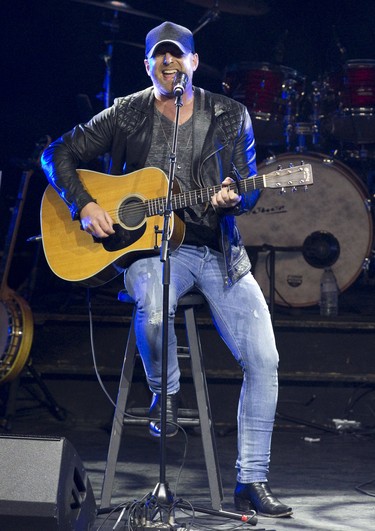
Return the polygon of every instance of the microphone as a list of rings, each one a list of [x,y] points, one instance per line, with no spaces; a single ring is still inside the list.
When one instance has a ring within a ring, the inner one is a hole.
[[[189,79],[187,75],[183,72],[179,71],[175,74],[173,84],[173,92],[176,97],[178,97],[182,96],[184,92]]]

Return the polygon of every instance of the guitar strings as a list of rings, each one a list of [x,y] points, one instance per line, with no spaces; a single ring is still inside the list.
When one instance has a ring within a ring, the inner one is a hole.
[[[126,210],[126,214],[132,215],[139,215],[143,213],[149,216],[158,215],[162,215],[164,211],[166,202],[166,197],[158,197],[160,198],[146,199],[131,204],[123,205],[116,209],[107,211],[112,216],[121,213],[122,209]],[[183,192],[172,195],[171,201],[173,209],[184,208],[189,205],[201,203],[208,201],[210,197],[221,189],[221,185],[216,185],[210,187]],[[238,184],[234,182],[229,185],[230,190],[236,189],[240,187],[240,193],[257,190],[262,187],[266,187],[265,182],[265,175],[257,175],[241,181]],[[295,186],[308,184],[302,179],[297,184],[290,181],[283,186]],[[282,188],[281,182],[275,186],[280,189]],[[195,202],[191,199],[194,198]]]
[[[126,205],[126,207],[122,206],[116,209],[107,211],[111,215],[120,213],[122,208],[126,208],[126,212],[130,214],[140,214],[146,211],[150,212],[150,215],[162,215],[166,202],[166,197],[160,197],[158,198],[148,199],[135,203]],[[204,202],[204,198],[207,196],[208,201],[209,197],[221,189],[221,185],[217,185],[210,187],[184,192],[172,195],[172,203],[178,204],[180,205],[179,208],[184,208],[187,204],[186,198],[189,197],[189,204],[193,203],[192,196],[194,196],[197,202]],[[232,189],[237,188],[236,182],[228,186]]]

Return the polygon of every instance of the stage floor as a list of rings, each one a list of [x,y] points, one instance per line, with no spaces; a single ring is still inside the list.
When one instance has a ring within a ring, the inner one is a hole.
[[[292,517],[281,519],[259,518],[255,526],[224,518],[197,513],[194,518],[177,509],[176,520],[181,527],[191,521],[191,530],[225,530],[243,528],[262,530],[313,530],[337,531],[352,530],[366,531],[374,528],[375,514],[375,469],[374,464],[375,446],[374,429],[370,427],[356,432],[337,431],[283,423],[279,419],[274,433],[270,484],[274,492],[283,501],[293,507],[294,513]],[[26,434],[30,436],[54,436],[67,438],[77,451],[87,472],[99,507],[111,424],[93,425],[77,420],[68,413],[65,420],[59,421],[43,406],[20,409],[11,425],[11,434]],[[139,501],[160,482],[160,444],[150,437],[146,427],[125,425],[124,429],[111,505]],[[190,429],[186,434],[180,432],[175,438],[167,440],[166,479],[175,498],[181,498],[194,506],[211,508],[210,496],[200,434]],[[232,495],[235,481],[236,432],[218,432],[216,438],[224,493],[223,510],[235,512]],[[92,530],[112,531],[120,513],[116,512],[111,516],[99,513]],[[122,520],[115,530],[128,529],[126,520]]]
[[[375,375],[373,351],[375,285],[358,284],[343,294],[339,318],[324,322],[316,308],[285,310],[277,308],[275,322],[282,362],[278,413],[273,440],[270,484],[275,495],[294,509],[293,517],[281,519],[259,517],[256,525],[200,513],[176,511],[176,519],[181,528],[203,531],[245,528],[270,531],[274,530],[339,531],[351,530],[366,531],[375,528]],[[58,420],[47,406],[51,405],[28,378],[23,378],[17,396],[15,417],[2,428],[3,435],[16,435],[64,437],[74,446],[88,474],[99,510],[112,420],[113,408],[102,391],[93,372],[89,341],[87,315],[82,291],[71,290],[58,298],[43,299],[43,308],[35,308],[36,330],[31,357],[57,403],[67,413],[65,420]],[[235,373],[228,373],[228,361],[223,366],[227,371],[220,375],[220,348],[214,349],[214,332],[208,316],[203,312],[197,315],[203,330],[203,344],[209,356],[214,355],[215,369],[208,382],[224,493],[222,510],[234,512],[233,491],[236,479],[235,463],[236,453],[235,412],[240,383]],[[158,441],[150,437],[146,427],[125,424],[111,506],[140,500],[154,489],[160,479],[160,450]],[[182,499],[196,507],[211,508],[210,493],[200,434],[191,429],[167,441],[166,479],[175,499]],[[112,285],[109,293],[99,291],[93,301],[99,371],[112,398],[116,399],[119,373],[123,357],[124,325],[129,325],[130,313],[124,315],[124,307],[116,301],[116,290]],[[124,519],[114,528],[120,513],[116,511],[113,515],[99,513],[91,531],[131,530]],[[148,405],[149,393],[142,380],[135,383],[136,407],[146,397]],[[358,429],[349,422],[344,429],[336,429],[333,420],[340,419],[358,421]],[[5,407],[5,386],[1,386],[0,406]],[[185,388],[186,398],[193,392],[190,386]]]

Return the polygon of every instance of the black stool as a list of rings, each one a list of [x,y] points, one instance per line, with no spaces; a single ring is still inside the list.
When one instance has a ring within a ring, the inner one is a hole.
[[[178,419],[179,425],[200,425],[202,442],[208,477],[212,509],[220,511],[223,498],[223,492],[212,419],[206,378],[200,341],[195,316],[195,308],[203,305],[206,301],[200,293],[191,292],[180,298],[177,306],[183,310],[185,323],[188,347],[178,347],[178,356],[188,354],[191,363],[192,377],[196,393],[198,415],[194,418],[189,419],[184,417]],[[106,508],[110,506],[118,456],[122,433],[127,400],[133,376],[134,364],[137,351],[134,327],[135,308],[134,307],[125,353],[113,421],[101,496],[101,508]],[[120,301],[134,305],[133,299],[124,291],[120,291],[118,297]],[[134,423],[148,423],[147,418],[135,419]]]

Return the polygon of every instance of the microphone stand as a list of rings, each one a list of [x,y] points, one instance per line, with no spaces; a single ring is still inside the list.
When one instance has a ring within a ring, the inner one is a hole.
[[[173,497],[166,479],[166,433],[167,387],[168,365],[168,325],[169,303],[170,269],[169,233],[171,214],[172,214],[171,201],[175,172],[177,143],[179,122],[180,109],[183,104],[182,99],[183,90],[179,90],[176,96],[175,104],[176,108],[175,120],[171,151],[169,157],[169,164],[168,187],[165,206],[163,226],[161,239],[160,258],[163,265],[163,273],[162,277],[163,289],[163,316],[162,339],[162,375],[161,398],[161,421],[160,454],[159,482],[154,489],[153,494],[156,498],[160,506],[171,506],[173,502]]]

